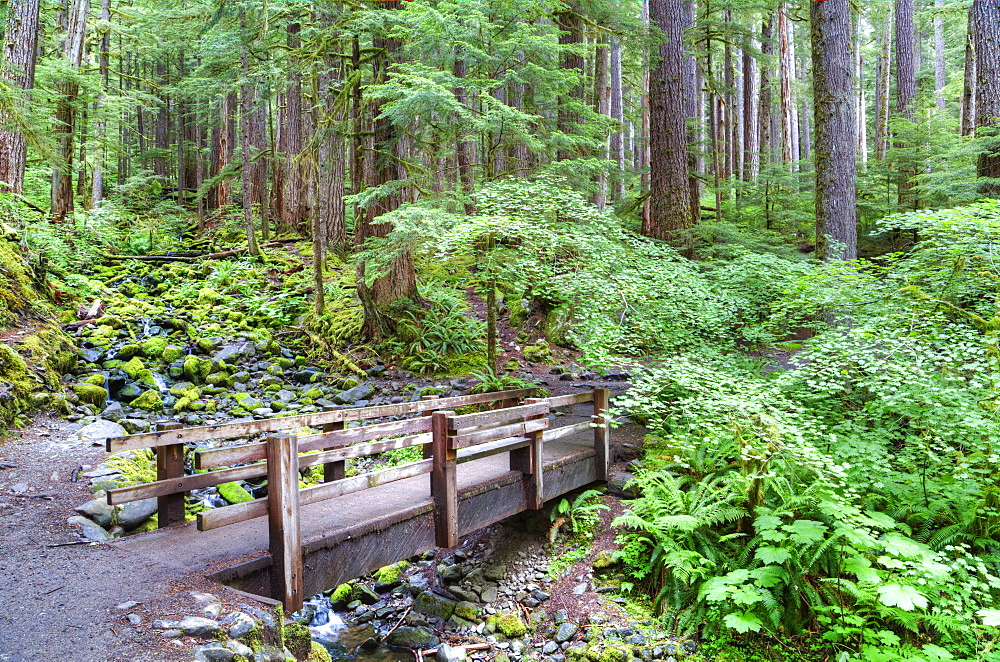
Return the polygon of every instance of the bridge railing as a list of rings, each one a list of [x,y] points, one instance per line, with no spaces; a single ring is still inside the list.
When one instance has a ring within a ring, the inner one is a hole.
[[[450,548],[458,543],[458,507],[457,464],[500,453],[510,453],[510,469],[522,473],[527,508],[539,509],[544,501],[542,450],[544,442],[593,429],[598,481],[607,479],[609,433],[606,417],[609,393],[606,389],[552,398],[528,398],[531,388],[448,398],[429,396],[420,401],[364,408],[334,409],[314,414],[186,428],[176,424],[160,424],[156,432],[108,439],[108,451],[156,448],[158,481],[111,490],[106,497],[110,506],[153,497],[159,500],[161,528],[184,521],[184,494],[190,490],[267,476],[268,496],[198,513],[197,528],[204,531],[263,516],[268,516],[272,592],[291,612],[302,606],[301,506],[423,474],[431,474],[436,544]],[[423,460],[349,477],[343,475],[346,460],[414,446],[423,446]],[[271,431],[264,442],[195,450],[194,467],[204,472],[184,476],[184,444]],[[554,407],[594,402],[594,418],[580,423],[550,428],[548,416]],[[325,482],[299,489],[300,469],[323,465]],[[420,413],[418,417],[345,429],[348,421]],[[498,403],[499,409],[457,416],[452,408],[481,403]],[[320,434],[297,436],[286,431],[303,426],[322,427]]]

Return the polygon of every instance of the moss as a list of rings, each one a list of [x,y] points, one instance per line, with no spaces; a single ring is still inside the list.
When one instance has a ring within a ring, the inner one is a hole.
[[[346,603],[350,601],[353,591],[352,585],[348,583],[338,585],[331,593],[329,597],[330,597],[331,602],[339,602]]]
[[[494,625],[498,631],[508,638],[515,638],[527,634],[528,630],[527,626],[517,614],[509,613],[503,613],[496,616]]]
[[[402,561],[392,565],[382,567],[374,573],[374,578],[376,582],[387,585],[396,583],[400,580],[402,573],[409,564],[407,561]]]
[[[131,378],[135,378],[140,371],[144,369],[144,363],[137,357],[133,357],[123,365],[121,367],[124,372]]]
[[[610,645],[602,649],[598,657],[598,662],[627,662],[631,656],[629,651],[620,646]]]
[[[529,314],[529,303],[525,300],[514,299],[509,304],[509,320],[510,326],[516,328],[521,326],[527,321]]]
[[[307,662],[332,662],[332,658],[329,652],[322,645],[315,641],[311,641],[311,649],[309,657],[307,658]]]
[[[503,369],[509,371],[514,371],[520,369],[520,363],[514,358],[510,358],[504,365]]]
[[[167,340],[163,338],[151,338],[140,343],[141,349],[144,356],[150,359],[159,359],[162,355],[168,344]]]
[[[178,346],[172,345],[167,345],[163,350],[161,354],[161,358],[164,362],[169,363],[175,362],[183,356],[184,356],[184,350]]]
[[[544,330],[546,335],[551,342],[559,346],[571,348],[577,348],[572,336],[572,328],[575,318],[572,308],[565,306],[560,306],[553,309],[546,314],[544,325]]]
[[[79,398],[81,402],[92,404],[99,407],[103,407],[107,400],[108,395],[108,391],[102,387],[89,383],[73,384],[71,388]]]
[[[312,643],[311,634],[307,626],[297,623],[292,623],[284,626],[282,635],[282,639],[285,647],[291,652],[295,659],[302,661],[309,659],[312,652]]]
[[[94,373],[96,374],[89,375],[80,381],[84,382],[82,383],[90,384],[102,387],[106,384],[106,378],[104,374],[100,373]]]
[[[201,352],[208,353],[214,351],[215,347],[214,343],[209,339],[204,338],[200,338],[196,341],[196,345]]]
[[[323,397],[323,391],[317,387],[313,387],[304,392],[302,395],[303,398],[308,398],[314,400]]]
[[[205,379],[206,383],[213,386],[228,386],[231,382],[230,375],[224,371],[208,375]]]
[[[540,339],[533,344],[525,347],[523,352],[525,360],[538,364],[547,364],[551,363],[552,359],[551,349],[548,342]]]
[[[130,343],[124,345],[117,350],[117,358],[121,360],[128,360],[134,357],[140,353],[141,349],[138,344]]]
[[[151,389],[158,389],[159,387],[156,379],[152,370],[143,368],[143,369],[138,371],[133,377],[136,382]]]
[[[220,294],[211,288],[205,287],[199,290],[197,302],[200,304],[210,306],[214,306],[221,298]]]
[[[131,402],[131,406],[149,411],[157,411],[163,408],[163,402],[161,397],[157,391],[153,390],[147,390]]]
[[[234,504],[253,500],[253,496],[237,482],[220,483],[217,488],[221,496],[230,504]]]

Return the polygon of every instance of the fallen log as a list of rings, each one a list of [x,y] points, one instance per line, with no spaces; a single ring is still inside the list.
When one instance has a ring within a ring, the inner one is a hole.
[[[103,317],[81,320],[60,325],[63,330],[71,330],[79,328],[86,325],[95,324],[100,324],[105,321],[107,316],[101,316]]]
[[[177,262],[193,263],[200,259],[195,257],[173,256],[158,255],[154,256],[134,256],[112,255],[106,258],[110,260],[131,260],[159,262],[166,262],[170,261]]]

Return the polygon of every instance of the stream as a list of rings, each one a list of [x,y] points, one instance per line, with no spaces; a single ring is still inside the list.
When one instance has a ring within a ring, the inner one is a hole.
[[[312,618],[308,625],[313,639],[325,647],[334,661],[348,660],[362,662],[412,662],[413,656],[411,652],[394,648],[378,642],[387,632],[379,631],[371,624],[348,626],[339,613],[332,609],[329,599],[321,594],[306,601],[304,609],[313,611]]]

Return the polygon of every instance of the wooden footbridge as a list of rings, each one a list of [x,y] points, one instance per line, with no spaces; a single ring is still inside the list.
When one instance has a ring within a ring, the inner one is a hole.
[[[428,396],[419,401],[363,408],[331,408],[319,413],[187,428],[175,423],[158,424],[156,432],[107,439],[108,452],[155,448],[157,481],[109,491],[107,498],[110,505],[157,497],[159,530],[116,542],[132,553],[147,555],[187,570],[204,569],[212,579],[253,594],[279,600],[289,612],[300,609],[304,599],[347,580],[438,546],[454,547],[462,536],[522,511],[540,509],[546,501],[593,482],[606,480],[609,464],[608,389],[548,398],[531,398],[532,390],[525,389],[447,398]],[[198,513],[197,527],[184,523],[185,492],[230,482],[267,476],[268,497]],[[346,460],[421,445],[424,459],[403,465],[345,477]],[[299,471],[322,464],[324,482],[301,489]],[[210,442],[266,434],[263,442],[223,445]],[[194,474],[185,475],[185,445],[193,445]],[[319,427],[319,434],[296,436],[287,431]],[[556,407],[570,410],[561,419],[549,417]],[[459,415],[455,408],[491,408]],[[389,417],[389,422],[364,422]]]

